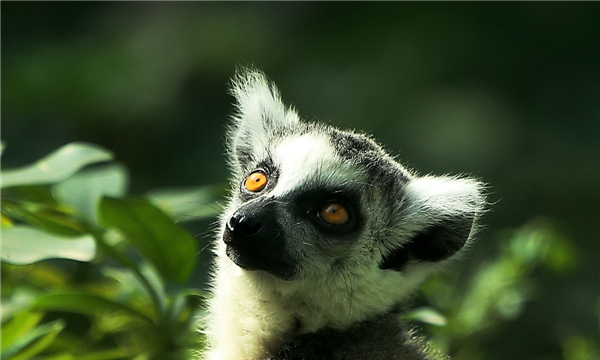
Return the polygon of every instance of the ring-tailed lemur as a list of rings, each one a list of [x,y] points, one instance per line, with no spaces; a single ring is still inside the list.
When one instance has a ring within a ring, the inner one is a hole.
[[[233,174],[233,186],[230,200],[222,216],[218,240],[215,245],[216,261],[206,328],[209,344],[205,357],[209,360],[376,359],[421,360],[430,357],[398,317],[403,303],[426,277],[460,254],[469,243],[484,206],[483,184],[473,179],[454,177],[417,176],[398,163],[368,136],[323,125],[303,122],[294,110],[283,105],[277,89],[257,70],[247,69],[238,73],[233,82],[233,93],[237,101],[237,110],[229,136],[229,159]]]

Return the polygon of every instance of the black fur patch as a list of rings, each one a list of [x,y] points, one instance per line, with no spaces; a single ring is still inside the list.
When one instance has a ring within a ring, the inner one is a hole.
[[[315,229],[323,234],[342,241],[347,241],[350,239],[354,239],[363,231],[365,222],[360,210],[360,194],[354,189],[343,189],[335,188],[331,189],[319,187],[312,188],[301,188],[288,195],[284,200],[294,204],[295,212],[298,217],[306,219],[315,226]],[[349,223],[342,225],[329,225],[323,222],[318,216],[318,214],[324,205],[332,202],[338,202],[345,206],[349,214],[350,218]]]
[[[445,220],[435,225],[429,227],[415,235],[408,244],[406,244],[385,257],[379,267],[384,270],[389,269],[389,270],[402,271],[410,259],[421,261],[434,262],[442,261],[450,257],[463,248],[470,234],[473,223],[473,218],[459,218],[452,220]]]
[[[401,248],[396,250],[384,258],[382,263],[379,266],[380,269],[385,270],[389,270],[402,271],[410,259],[410,254],[408,250],[404,248]]]
[[[267,359],[272,360],[344,360],[357,359],[396,360],[400,359],[409,360],[421,360],[430,359],[420,342],[412,336],[410,332],[400,320],[398,313],[392,312],[356,324],[345,330],[340,330],[329,328],[324,328],[316,332],[300,335],[285,343],[276,354]]]
[[[242,201],[246,202],[259,196],[263,196],[273,190],[277,183],[279,176],[279,170],[276,168],[270,155],[267,158],[255,164],[253,163],[249,163],[242,169],[243,173],[243,178],[239,185],[239,196]],[[247,176],[248,176],[255,171],[262,171],[267,175],[268,179],[266,187],[261,191],[255,193],[245,190],[244,185]]]
[[[461,218],[452,220],[445,220],[418,233],[407,246],[406,248],[414,258],[421,261],[438,262],[447,259],[463,248],[470,234],[473,222],[473,218]]]

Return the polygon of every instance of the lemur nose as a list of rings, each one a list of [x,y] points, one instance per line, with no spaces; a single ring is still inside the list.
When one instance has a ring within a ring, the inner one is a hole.
[[[226,224],[229,231],[240,234],[240,235],[251,236],[259,233],[262,228],[262,224],[256,218],[243,214],[237,213],[230,217]]]

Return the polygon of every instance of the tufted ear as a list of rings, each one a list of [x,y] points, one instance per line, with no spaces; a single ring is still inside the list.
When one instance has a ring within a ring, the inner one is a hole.
[[[403,241],[401,245],[386,255],[380,266],[383,269],[402,270],[409,260],[414,260],[424,262],[441,262],[461,252],[470,241],[477,228],[476,224],[485,207],[485,197],[483,193],[484,185],[476,180],[445,177],[428,177],[412,179],[405,188],[405,207],[402,221],[406,226],[407,239]]]
[[[236,98],[236,111],[233,117],[233,124],[230,131],[229,149],[233,163],[247,163],[253,160],[263,158],[266,154],[270,138],[280,129],[294,124],[299,121],[298,116],[294,110],[285,107],[281,100],[278,90],[266,77],[262,72],[254,69],[240,69],[232,81],[231,93]]]

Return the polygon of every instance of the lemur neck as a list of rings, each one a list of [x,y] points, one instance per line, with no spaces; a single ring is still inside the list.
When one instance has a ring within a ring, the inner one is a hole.
[[[211,300],[211,328],[207,329],[212,349],[207,359],[248,359],[265,358],[279,349],[282,343],[300,334],[315,332],[326,327],[343,330],[356,323],[390,311],[403,299],[419,285],[414,279],[398,279],[399,274],[395,272],[355,273],[353,277],[343,276],[330,276],[320,279],[293,281],[283,281],[263,272],[245,271],[232,264],[219,269],[215,283],[214,296]]]
[[[295,281],[289,281],[281,280],[263,272],[244,272],[244,284],[251,291],[258,307],[270,313],[280,314],[290,323],[288,328],[297,333],[304,333],[313,332],[326,327],[343,330],[358,322],[387,312],[396,307],[403,300],[418,286],[418,282],[406,281],[404,286],[398,286],[398,272],[367,272],[363,274],[358,271],[354,274],[342,273],[332,273],[325,277]],[[281,326],[281,323],[272,323],[273,326]],[[264,314],[261,319],[267,318]]]

